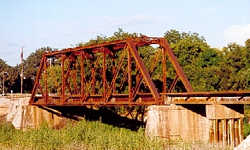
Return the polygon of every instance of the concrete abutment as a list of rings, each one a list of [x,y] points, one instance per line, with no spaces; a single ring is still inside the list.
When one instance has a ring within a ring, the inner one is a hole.
[[[172,104],[167,106],[156,106],[158,105],[149,106],[148,111],[148,116],[146,126],[146,134],[151,137],[160,137],[172,139],[180,139],[184,141],[194,142],[197,141],[215,144],[219,144],[235,146],[239,144],[243,139],[243,126],[244,110],[244,106],[240,104],[235,105],[207,105],[203,104],[187,105],[174,105]]]

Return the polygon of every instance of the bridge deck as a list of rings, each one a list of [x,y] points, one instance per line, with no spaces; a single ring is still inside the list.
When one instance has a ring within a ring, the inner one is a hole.
[[[150,105],[181,104],[250,104],[250,92],[237,92],[202,92],[180,93],[161,93],[161,99],[164,100],[160,103],[154,99],[151,93],[139,93],[133,100],[129,100],[129,94],[118,94],[112,95],[110,99],[106,101],[102,95],[91,95],[84,99],[79,95],[72,95],[67,97],[63,104],[60,100],[62,98],[56,95],[52,96],[48,96],[47,104],[42,96],[35,96],[35,102],[30,104],[36,105],[57,106],[73,106],[96,105]]]

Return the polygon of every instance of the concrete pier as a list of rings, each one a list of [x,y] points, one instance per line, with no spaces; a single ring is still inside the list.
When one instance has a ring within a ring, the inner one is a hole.
[[[244,109],[243,105],[205,105],[201,104],[191,105],[174,105],[172,104],[167,106],[159,106],[155,105],[149,107],[148,112],[148,116],[146,126],[146,134],[151,137],[155,136],[160,137],[172,139],[179,139],[184,141],[193,142],[198,141],[210,143],[215,144],[219,144],[235,146],[239,144],[243,139],[243,125]]]

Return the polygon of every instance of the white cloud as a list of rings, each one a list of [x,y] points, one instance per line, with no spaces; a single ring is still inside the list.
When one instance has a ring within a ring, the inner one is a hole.
[[[235,42],[239,44],[244,45],[244,42],[248,39],[250,38],[250,24],[245,24],[247,25],[233,25],[229,27],[224,31],[224,35],[226,43]]]

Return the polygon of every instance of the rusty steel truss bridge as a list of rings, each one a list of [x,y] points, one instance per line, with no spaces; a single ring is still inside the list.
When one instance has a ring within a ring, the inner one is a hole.
[[[130,38],[123,40],[119,40],[98,44],[88,45],[65,49],[58,51],[47,52],[43,54],[32,91],[32,95],[29,103],[33,105],[52,106],[75,106],[96,105],[113,106],[126,105],[130,106],[141,105],[187,104],[250,104],[250,91],[237,91],[215,92],[194,92],[191,85],[177,59],[170,47],[167,41],[163,38],[141,36],[143,37]],[[153,64],[148,64],[147,60],[143,59],[142,52],[144,46],[158,45],[157,49],[150,58]],[[175,77],[172,81],[167,76],[168,69],[167,65],[168,61],[174,67]],[[174,92],[177,82],[181,82],[187,92]],[[59,68],[58,74],[53,78],[50,71],[52,67]],[[156,69],[158,65],[158,76],[157,81],[152,77]],[[54,85],[57,85],[54,91],[49,88]]]

